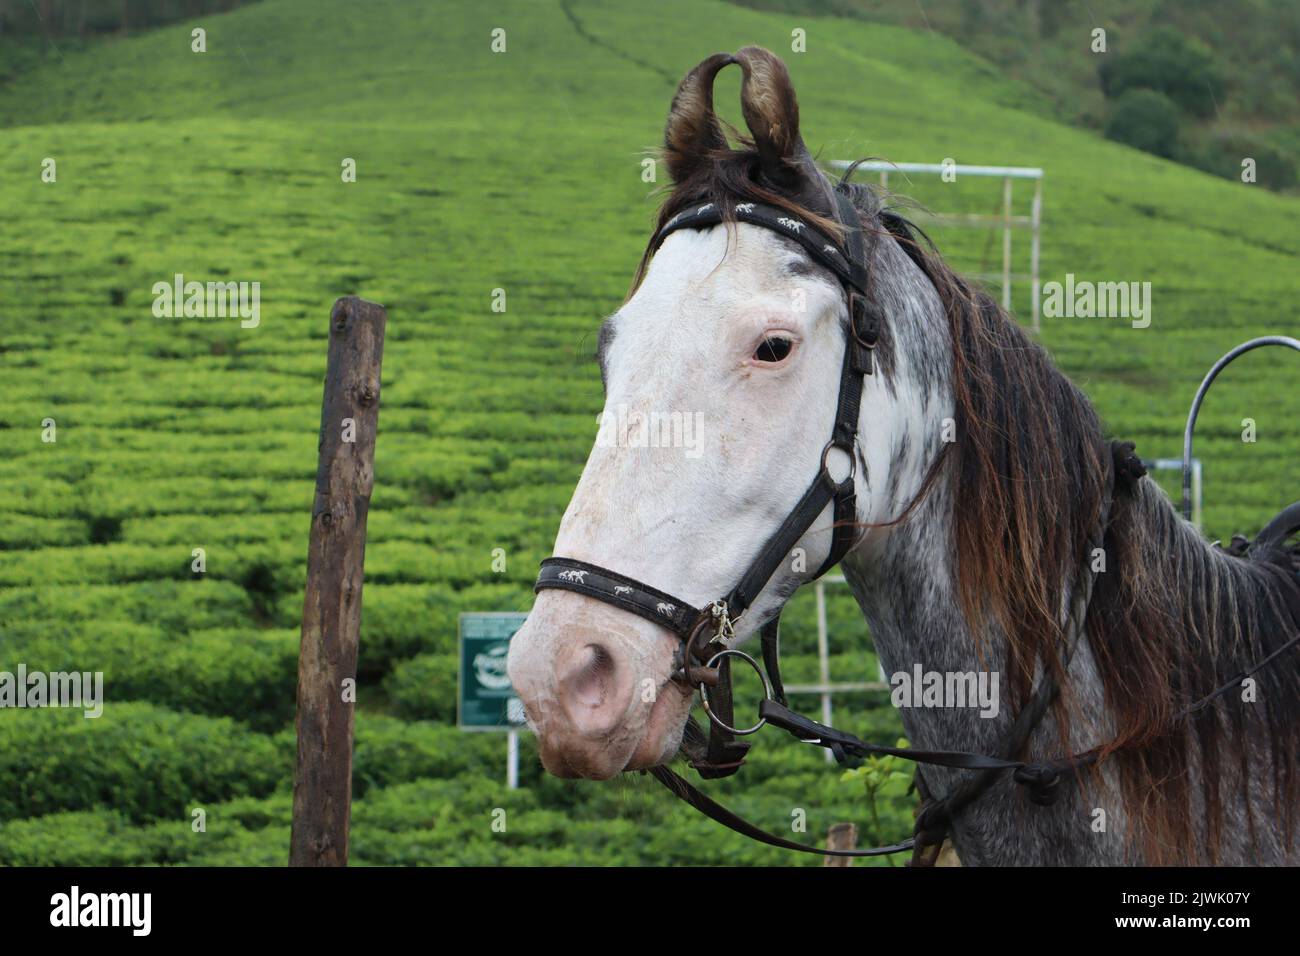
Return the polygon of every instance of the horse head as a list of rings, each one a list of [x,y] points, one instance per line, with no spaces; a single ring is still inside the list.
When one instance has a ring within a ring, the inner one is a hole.
[[[662,151],[673,188],[660,213],[655,241],[646,250],[631,295],[600,329],[598,355],[606,393],[601,429],[560,526],[554,554],[653,585],[659,596],[639,615],[584,591],[571,563],[538,598],[526,624],[512,641],[508,668],[550,772],[599,779],[660,764],[676,754],[689,713],[692,688],[677,679],[682,634],[669,623],[680,602],[698,609],[731,590],[786,521],[820,469],[857,495],[847,523],[883,522],[918,486],[934,441],[908,439],[916,432],[938,437],[938,383],[909,367],[899,351],[898,327],[880,332],[873,373],[863,376],[860,420],[855,406],[843,440],[827,445],[840,410],[839,386],[850,329],[850,306],[843,281],[806,242],[811,234],[831,237],[827,254],[835,253],[846,226],[859,227],[871,194],[857,186],[849,224],[833,185],[816,167],[800,135],[797,99],[784,64],[769,52],[752,47],[710,57],[686,74],[671,103]],[[827,502],[734,623],[733,643],[752,635],[831,554],[836,509]],[[934,334],[946,335],[937,298],[922,274],[890,242],[892,271],[910,270],[889,312],[939,320]],[[732,148],[713,109],[712,87],[718,71],[731,63],[742,68],[741,107],[750,135]],[[723,220],[707,228],[673,229],[683,216],[715,213]],[[771,229],[738,219],[758,206],[775,211]],[[862,549],[888,529],[857,533],[852,544]],[[882,248],[870,227],[864,231],[868,259]],[[864,421],[871,422],[871,441],[855,440]]]

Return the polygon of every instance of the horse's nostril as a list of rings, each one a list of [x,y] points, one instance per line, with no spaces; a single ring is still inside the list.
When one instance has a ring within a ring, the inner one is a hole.
[[[583,649],[584,657],[566,683],[574,702],[592,708],[598,708],[606,701],[612,689],[615,666],[614,658],[606,647],[595,643],[586,645]]]

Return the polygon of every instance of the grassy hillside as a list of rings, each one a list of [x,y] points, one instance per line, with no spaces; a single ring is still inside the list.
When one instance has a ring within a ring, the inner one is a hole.
[[[655,208],[639,162],[658,137],[676,79],[707,54],[752,43],[789,51],[787,18],[713,2],[424,4],[415,0],[272,0],[64,57],[0,90],[0,395],[7,454],[0,471],[0,668],[105,670],[108,705],[98,722],[52,711],[0,711],[0,862],[282,863],[287,855],[294,670],[329,304],[352,292],[387,304],[390,315],[367,562],[353,856],[358,863],[804,862],[725,833],[639,777],[594,786],[543,778],[527,740],[521,791],[504,789],[504,740],[454,728],[455,624],[459,611],[528,609],[532,583],[593,439],[601,392],[592,353],[597,322],[621,300]],[[1189,397],[1211,361],[1247,335],[1295,330],[1296,200],[1211,178],[1052,123],[1032,93],[943,38],[880,25],[803,18],[809,52],[787,57],[802,103],[806,141],[825,156],[1040,165],[1046,169],[1043,278],[1152,281],[1155,319],[1141,331],[1120,320],[1045,320],[1043,341],[1095,400],[1109,428],[1148,456],[1176,456]],[[1200,418],[1210,534],[1253,531],[1300,490],[1294,356],[1257,352],[1226,373]],[[766,735],[741,779],[711,787],[752,818],[781,829],[803,807],[812,837],[839,819],[865,818],[859,785],[840,782],[815,752]],[[173,277],[261,282],[261,320],[154,318],[151,286]],[[836,678],[875,674],[851,601],[841,593],[830,608]],[[999,199],[995,183],[901,183],[941,210],[991,211]],[[787,628],[795,681],[816,673],[810,595],[799,596]],[[898,732],[892,709],[842,704],[848,728],[888,737]],[[988,268],[988,237],[957,232],[937,236],[959,265]],[[863,839],[894,840],[909,826],[901,799]],[[718,102],[737,121],[737,76],[723,74]],[[190,53],[192,27],[208,30],[207,54]],[[510,810],[508,833],[491,832],[494,807]],[[1258,422],[1258,443],[1238,440],[1245,416]],[[207,573],[191,574],[191,550],[207,549]],[[190,832],[194,808],[208,810],[208,833]],[[507,53],[490,52],[490,32],[506,29]],[[340,182],[343,159],[356,159],[357,182]],[[44,418],[57,422],[57,443],[41,442]],[[46,157],[57,161],[57,182],[41,182]],[[508,553],[506,572],[492,572],[493,548]],[[490,309],[496,288],[506,289],[507,312]]]
[[[1065,122],[1101,131],[1117,105],[1106,97],[1100,75],[1102,68],[1129,54],[1150,63],[1153,58],[1143,45],[1155,29],[1172,30],[1207,53],[1221,82],[1211,91],[1201,75],[1191,82],[1187,63],[1167,71],[1210,97],[1212,109],[1201,116],[1184,112],[1181,117],[1180,160],[1237,179],[1241,155],[1257,156],[1261,165],[1290,166],[1290,171],[1277,170],[1274,185],[1294,181],[1300,125],[1300,9],[1285,0],[1215,0],[1212,4],[1182,0],[966,0],[960,3],[909,3],[896,0],[735,0],[744,5],[802,18],[805,11],[821,11],[945,35],[1042,93],[1042,105]],[[1095,29],[1105,30],[1107,50],[1091,53]]]

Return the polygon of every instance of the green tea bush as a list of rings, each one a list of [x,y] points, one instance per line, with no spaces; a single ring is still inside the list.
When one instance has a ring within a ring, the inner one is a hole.
[[[215,867],[261,866],[266,867],[284,867],[289,859],[290,828],[287,823],[257,831],[250,831],[239,828],[232,828],[214,840],[199,839],[195,852],[186,858],[185,863],[189,865]]]
[[[120,620],[151,624],[169,633],[183,633],[192,629],[246,626],[251,618],[253,603],[247,591],[232,582],[193,580],[136,582],[113,585],[55,585],[37,588],[0,591],[0,635],[6,626],[15,623],[65,620],[74,622],[92,633],[97,621]]]
[[[517,584],[489,583],[467,587],[458,591],[443,590],[429,584],[367,584],[363,589],[362,636],[358,665],[359,675],[369,678],[382,677],[400,660],[424,652],[454,653],[456,647],[458,619],[461,612],[526,610],[530,603],[530,589]],[[296,605],[282,603],[279,616],[301,614],[301,598]]]
[[[31,671],[103,671],[105,696],[109,701],[144,700],[173,709],[218,716],[232,716],[258,731],[280,730],[294,720],[299,632],[292,630],[261,630],[251,627],[197,631],[182,635],[170,635],[157,627],[110,620],[95,625],[71,625],[58,622],[18,628],[20,635],[0,639],[0,659],[12,665],[20,661]]]
[[[0,866],[117,866],[145,864],[155,862],[152,850],[123,814],[113,810],[54,813],[38,817],[0,822]]]
[[[0,866],[65,866],[190,865],[218,866],[251,865],[284,866],[288,856],[292,795],[287,792],[263,799],[243,798],[204,806],[205,816],[199,830],[192,814],[187,818],[135,825],[122,814],[110,809],[58,813],[0,823]]]
[[[426,777],[450,777],[465,774],[499,775],[504,779],[504,743],[499,734],[463,732],[453,726],[422,722],[408,722],[381,715],[363,713],[357,717],[353,770],[353,793],[359,798],[378,788]]]
[[[0,821],[66,810],[111,808],[133,822],[187,818],[192,808],[238,796],[267,794],[290,779],[293,754],[290,736],[273,738],[246,730],[231,719],[176,713],[151,704],[136,702],[116,703],[108,701],[100,718],[86,719],[80,709],[29,709],[6,711],[0,725],[0,807]]]
[[[85,522],[74,519],[53,519],[17,512],[0,512],[0,551],[30,551],[45,547],[66,547],[89,543],[89,528]]]
[[[394,715],[409,720],[431,720],[454,724],[457,718],[458,660],[454,654],[421,654],[396,664],[383,685]]]

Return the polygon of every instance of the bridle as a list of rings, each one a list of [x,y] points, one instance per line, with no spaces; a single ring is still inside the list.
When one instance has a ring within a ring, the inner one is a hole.
[[[705,645],[731,638],[733,623],[746,611],[807,530],[829,504],[833,504],[835,522],[830,552],[814,577],[821,576],[841,560],[853,544],[856,535],[855,444],[864,378],[873,371],[873,351],[880,335],[880,314],[867,297],[868,273],[861,225],[852,203],[843,191],[835,190],[840,222],[845,231],[843,250],[815,224],[801,220],[783,209],[758,203],[743,202],[733,205],[733,218],[766,228],[800,244],[815,260],[832,271],[842,282],[849,307],[850,322],[841,374],[835,422],[821,456],[821,467],[810,486],[775,533],[771,536],[731,591],[702,608],[614,571],[564,557],[545,559],[535,589],[560,588],[591,596],[675,631],[683,643],[682,665],[689,673],[694,661],[711,668]],[[716,203],[707,202],[672,217],[658,232],[651,247],[656,250],[670,233],[683,229],[706,229],[724,222],[723,210]],[[849,458],[848,476],[838,481],[830,473],[828,458],[836,448]]]
[[[544,559],[534,590],[562,589],[591,597],[672,630],[680,640],[673,679],[697,690],[711,726],[706,745],[694,720],[688,721],[682,749],[704,779],[730,776],[741,767],[750,744],[734,738],[752,734],[770,723],[802,741],[829,749],[839,762],[886,754],[924,764],[976,771],[940,799],[927,794],[918,772],[923,804],[911,838],[892,845],[853,850],[833,850],[792,841],[760,829],[719,804],[665,766],[648,771],[678,797],[726,827],[768,845],[827,856],[866,857],[913,851],[912,865],[933,865],[957,812],[983,794],[1008,770],[1038,806],[1055,802],[1061,779],[1097,762],[1107,752],[1101,747],[1053,761],[1024,762],[1016,759],[1059,692],[1054,675],[1045,671],[993,756],[967,752],[888,747],[869,743],[792,711],[788,708],[779,668],[779,608],[760,630],[763,668],[749,655],[729,645],[734,627],[825,508],[833,505],[834,520],[830,552],[812,578],[821,577],[846,555],[857,537],[855,482],[857,429],[865,376],[873,374],[883,315],[868,293],[869,271],[861,221],[843,183],[835,187],[836,221],[843,231],[842,243],[819,226],[777,207],[755,202],[737,202],[730,208],[732,219],[763,227],[798,243],[842,282],[849,317],[834,425],[811,486],[764,545],[730,592],[701,607],[615,571],[564,556]],[[731,659],[747,662],[759,675],[765,689],[757,724],[743,728],[733,726]],[[1146,473],[1130,442],[1110,445],[1114,462],[1096,544],[1104,543],[1112,495],[1120,484],[1131,485]],[[652,252],[675,230],[708,228],[725,222],[724,211],[717,202],[705,202],[675,215],[654,236]],[[1088,577],[1071,603],[1061,661],[1064,672],[1084,631],[1093,580]],[[1188,718],[1300,643],[1299,633],[1262,660],[1174,716],[1173,723]],[[1281,541],[1300,528],[1300,503],[1271,523],[1257,540]],[[838,480],[830,473],[828,458],[835,449],[849,457],[848,476]],[[937,471],[937,458],[921,494]]]
[[[873,745],[796,713],[787,707],[779,666],[779,609],[760,631],[765,674],[751,656],[727,644],[734,635],[734,622],[746,611],[824,509],[833,504],[834,522],[830,552],[812,578],[821,577],[842,559],[856,540],[855,445],[865,375],[871,375],[883,317],[868,293],[869,271],[860,218],[843,185],[835,188],[836,219],[844,234],[842,245],[820,227],[779,208],[755,202],[738,202],[731,208],[733,219],[763,227],[800,244],[814,260],[834,273],[843,286],[849,317],[834,424],[813,482],[729,593],[701,607],[615,571],[564,556],[544,559],[534,590],[561,589],[589,596],[674,631],[681,641],[674,679],[697,689],[711,724],[707,747],[701,745],[699,729],[690,721],[682,748],[692,756],[691,764],[705,779],[732,775],[742,765],[750,744],[734,739],[754,733],[770,722],[801,740],[830,749],[839,762],[873,754],[889,754],[924,763],[983,771],[982,783],[967,795],[970,800],[993,782],[993,775],[1010,768],[1043,793],[1054,793],[1058,775],[1024,770],[1027,765],[1013,760],[963,752],[902,749]],[[914,838],[886,846],[854,850],[831,850],[791,841],[761,829],[721,806],[671,770],[661,766],[648,771],[677,796],[725,826],[768,845],[831,856],[877,856],[914,850],[914,862],[928,863],[920,851],[931,846],[935,857],[946,833],[945,813],[920,814]],[[747,729],[732,726],[731,658],[747,662],[761,675],[765,693],[758,722]],[[706,202],[673,216],[653,238],[652,251],[678,229],[706,229],[724,222],[724,211],[716,202]],[[1027,738],[1055,695],[1055,685],[1045,680],[1012,729],[1012,738]],[[849,475],[837,481],[829,470],[829,455],[836,449],[849,457]],[[1014,739],[1004,748],[1009,754],[1020,748]]]
[[[873,353],[879,338],[882,314],[869,298],[867,259],[861,221],[845,189],[836,187],[837,220],[844,233],[842,244],[819,226],[778,207],[755,202],[736,202],[730,211],[735,220],[754,224],[792,240],[840,280],[848,304],[849,321],[834,423],[815,478],[784,521],[770,537],[731,591],[702,608],[612,570],[561,556],[544,559],[534,590],[557,588],[587,595],[673,630],[680,638],[678,679],[698,689],[712,724],[707,754],[697,754],[693,766],[705,777],[727,776],[739,769],[749,745],[733,739],[758,731],[769,717],[746,729],[732,727],[730,665],[734,656],[759,669],[752,657],[726,644],[734,635],[734,622],[746,611],[828,504],[833,506],[834,521],[830,551],[813,578],[833,568],[851,548],[856,537],[856,439],[864,377],[873,373]],[[724,210],[717,202],[705,202],[673,216],[655,235],[651,249],[656,251],[668,235],[682,229],[706,229],[724,222]],[[778,663],[777,613],[764,630],[765,687],[776,700],[784,701]],[[848,457],[848,475],[838,480],[831,474],[829,458],[835,450]]]
[[[842,243],[817,225],[776,207],[756,202],[735,202],[730,211],[734,220],[757,225],[794,241],[841,281],[849,316],[834,424],[816,476],[797,504],[764,545],[730,592],[701,607],[611,569],[556,555],[544,560],[534,590],[561,589],[589,596],[672,630],[681,639],[674,679],[697,689],[711,724],[707,747],[701,747],[699,728],[689,722],[683,748],[694,755],[691,764],[705,779],[733,775],[743,763],[750,744],[734,739],[754,733],[767,723],[782,727],[800,739],[829,748],[842,761],[866,752],[895,753],[936,763],[984,770],[1005,769],[1006,762],[977,755],[878,748],[788,710],[779,668],[779,609],[761,630],[765,675],[753,658],[726,643],[734,636],[734,622],[746,611],[826,506],[833,505],[834,520],[830,552],[812,578],[821,577],[841,560],[856,540],[856,440],[864,378],[872,373],[883,317],[868,293],[869,271],[861,221],[843,185],[835,188],[836,219],[843,232]],[[649,771],[679,797],[730,828],[768,844],[808,852],[842,856],[873,856],[912,850],[914,840],[866,850],[834,851],[789,841],[759,829],[719,805],[665,766]],[[766,690],[758,722],[747,729],[732,726],[731,658],[744,660],[758,672]],[[724,211],[717,202],[706,202],[675,215],[655,234],[652,251],[672,232],[682,229],[706,229],[724,222]],[[830,473],[829,456],[837,449],[849,458],[848,475],[838,480]]]

